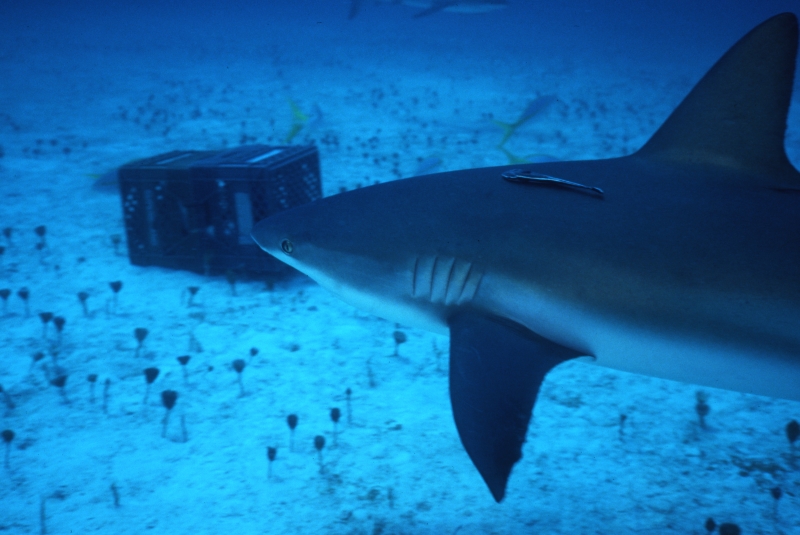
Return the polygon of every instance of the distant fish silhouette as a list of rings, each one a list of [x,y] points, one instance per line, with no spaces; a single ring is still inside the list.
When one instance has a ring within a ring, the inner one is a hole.
[[[493,119],[493,122],[504,130],[504,136],[499,144],[502,147],[518,128],[538,114],[558,99],[552,95],[546,95],[538,98],[531,102],[516,121],[512,123],[507,123]]]
[[[412,176],[419,176],[429,174],[435,169],[439,167],[443,163],[442,159],[436,156],[431,156],[424,159],[419,162]]]
[[[530,154],[523,157],[515,155],[502,146],[498,146],[498,149],[502,151],[506,156],[510,165],[514,165],[534,163],[547,163],[560,161],[559,159],[549,155],[543,154]]]
[[[92,189],[96,191],[101,191],[115,193],[119,191],[118,172],[116,168],[101,174],[88,174],[87,176],[93,179]]]
[[[293,120],[290,130],[285,139],[285,143],[290,143],[294,138],[304,127],[309,118],[302,111],[296,103],[290,99],[288,101],[291,109]]]
[[[289,132],[284,140],[287,144],[292,142],[297,135],[302,132],[307,136],[318,129],[323,120],[323,115],[320,107],[316,104],[313,105],[313,113],[309,115],[303,112],[295,102],[290,99],[288,101],[292,112],[293,122]]]
[[[350,10],[348,15],[348,19],[352,20],[357,16],[361,8],[361,4],[362,4],[361,0],[352,0],[351,3]]]
[[[509,4],[506,0],[379,0],[375,3],[382,4],[398,4],[421,8],[422,10],[414,15],[414,18],[419,18],[434,14],[442,11],[464,13],[483,13],[503,8]],[[361,0],[352,0],[349,18],[351,19],[355,17],[359,11],[361,4]]]

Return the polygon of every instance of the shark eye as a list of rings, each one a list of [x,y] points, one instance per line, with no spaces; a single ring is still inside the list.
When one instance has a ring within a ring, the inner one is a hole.
[[[294,246],[293,245],[291,241],[287,239],[283,239],[281,243],[281,248],[283,252],[290,255],[293,251]]]

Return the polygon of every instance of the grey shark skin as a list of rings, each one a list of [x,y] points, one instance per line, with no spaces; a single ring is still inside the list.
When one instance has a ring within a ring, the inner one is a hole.
[[[455,423],[464,447],[497,501],[503,498],[511,468],[518,461],[540,383],[551,368],[568,359],[577,358],[619,370],[767,396],[800,400],[800,174],[790,165],[783,146],[797,50],[797,17],[788,12],[771,18],[746,35],[718,61],[641,150],[629,156],[602,160],[528,164],[520,169],[601,189],[603,193],[553,182],[503,180],[502,175],[516,166],[463,170],[389,182],[336,195],[274,215],[257,224],[252,236],[265,251],[293,266],[355,306],[396,322],[450,334],[450,393]]]

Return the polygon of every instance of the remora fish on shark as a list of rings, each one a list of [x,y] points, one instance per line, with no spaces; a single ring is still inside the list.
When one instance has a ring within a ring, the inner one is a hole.
[[[355,306],[399,323],[450,334],[449,388],[456,427],[464,447],[497,501],[503,498],[511,468],[518,461],[540,384],[551,368],[574,357],[619,370],[768,396],[800,400],[800,175],[785,155],[784,138],[793,82],[798,35],[797,17],[787,12],[771,18],[746,35],[716,63],[639,152],[620,158],[463,170],[389,182],[328,197],[269,217],[255,226],[252,237],[267,252],[304,273]]]

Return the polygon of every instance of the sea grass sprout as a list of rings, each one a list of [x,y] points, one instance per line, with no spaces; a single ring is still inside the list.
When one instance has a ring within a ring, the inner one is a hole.
[[[407,341],[407,337],[405,333],[401,331],[397,330],[393,332],[393,338],[395,342],[395,348],[393,357],[399,356],[399,346]]]
[[[294,433],[298,423],[298,416],[295,414],[290,414],[287,418],[287,423],[290,429],[290,451],[295,451],[293,450],[294,440]]]
[[[237,373],[238,382],[240,387],[240,397],[243,397],[245,395],[245,391],[243,385],[242,377],[242,373],[246,365],[245,361],[242,359],[237,359],[233,361],[232,366]]]
[[[49,323],[53,319],[54,314],[50,312],[40,312],[39,315],[43,325],[43,331],[42,336],[46,341],[47,335],[47,327]]]
[[[90,402],[93,403],[95,402],[95,385],[98,377],[97,374],[90,374],[87,376],[87,380],[90,384]]]
[[[337,444],[338,424],[341,416],[341,412],[339,408],[333,408],[330,412],[330,417],[333,422],[334,426],[334,446],[338,445]]]
[[[143,404],[146,405],[149,396],[150,386],[156,379],[159,374],[159,369],[154,367],[149,367],[144,370],[144,374],[146,381],[146,392],[144,397]]]
[[[30,313],[29,304],[30,292],[27,287],[22,287],[17,293],[18,297],[23,300],[25,308],[25,317],[29,317]]]
[[[271,478],[272,472],[272,464],[276,457],[277,451],[276,447],[267,447],[268,470],[268,479]]]
[[[188,300],[186,305],[190,307],[194,305],[193,300],[195,296],[198,292],[200,288],[196,286],[189,286],[187,289],[189,295]]]
[[[57,387],[62,398],[65,403],[68,404],[70,403],[68,398],[66,394],[65,387],[67,381],[68,375],[66,374],[61,374],[50,380],[50,382],[53,386]]]
[[[317,435],[314,439],[314,446],[318,453],[318,459],[320,467],[320,473],[322,473],[324,469],[322,453],[325,443],[325,438],[321,435]]]
[[[5,460],[4,465],[7,470],[9,467],[9,460],[11,443],[14,439],[15,435],[14,431],[8,429],[1,431],[0,435],[5,443]]]
[[[87,302],[89,295],[87,292],[83,291],[79,292],[78,292],[77,296],[81,304],[84,315],[84,316],[88,316],[89,314],[87,304]]]
[[[11,290],[7,288],[2,288],[4,289],[0,289],[0,298],[2,299],[3,303],[3,315],[7,315],[8,305],[8,299],[11,293]]]
[[[165,416],[163,420],[162,437],[166,437],[166,434],[169,418],[171,411],[174,407],[178,397],[178,392],[171,390],[166,390],[161,393],[162,403],[167,411]]]
[[[134,335],[138,345],[137,346],[135,354],[135,357],[138,357],[143,346],[143,344],[149,332],[146,328],[136,328],[134,331]]]
[[[186,367],[191,357],[188,355],[185,355],[177,357],[178,362],[180,363],[183,375],[184,384],[188,383],[188,372]]]

